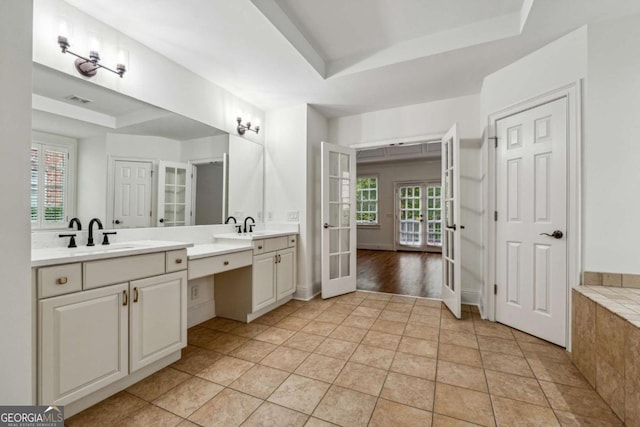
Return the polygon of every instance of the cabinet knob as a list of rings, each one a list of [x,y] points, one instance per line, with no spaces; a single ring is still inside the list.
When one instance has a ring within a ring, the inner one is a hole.
[[[291,243],[295,243],[295,239],[291,239]]]
[[[175,260],[176,264],[181,264],[183,260],[180,258],[179,258]]]
[[[257,250],[260,250],[264,247],[261,245],[260,244],[257,248],[259,249]]]
[[[222,263],[226,266],[229,265],[229,261],[225,261]]]
[[[63,285],[67,283],[68,282],[68,278],[66,277],[61,277],[57,279],[57,284],[59,285]]]

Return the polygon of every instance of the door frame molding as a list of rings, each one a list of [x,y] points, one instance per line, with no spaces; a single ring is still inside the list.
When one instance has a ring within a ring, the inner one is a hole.
[[[559,99],[566,98],[567,102],[567,263],[567,274],[566,341],[566,350],[571,351],[571,289],[580,284],[580,273],[582,266],[581,234],[582,226],[581,208],[582,199],[581,195],[582,189],[581,180],[583,85],[583,78],[572,83],[543,94],[530,98],[489,114],[483,142],[487,148],[487,160],[485,164],[487,168],[487,180],[484,187],[486,198],[485,203],[487,215],[484,232],[487,237],[487,250],[484,255],[484,264],[485,268],[483,294],[484,316],[491,321],[496,321],[496,297],[493,293],[493,286],[496,282],[497,244],[496,246],[497,230],[496,223],[492,217],[492,212],[497,210],[496,201],[497,184],[496,175],[496,157],[497,153],[494,142],[496,137],[496,122],[502,119]]]

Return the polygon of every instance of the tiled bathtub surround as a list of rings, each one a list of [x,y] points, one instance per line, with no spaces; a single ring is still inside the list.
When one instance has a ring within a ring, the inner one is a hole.
[[[600,286],[582,286],[573,290],[572,328],[572,356],[575,364],[589,382],[627,426],[640,426],[640,289],[613,288]]]
[[[66,421],[69,426],[123,425],[138,426],[350,426],[516,426],[520,425],[557,426],[604,426],[621,425],[617,417],[577,370],[564,349],[502,325],[483,320],[466,305],[462,320],[455,320],[439,301],[371,293],[358,292],[328,300],[292,301],[248,324],[216,318],[190,329],[182,360]]]
[[[602,272],[584,272],[583,280],[583,284],[589,286],[600,286],[619,287],[640,289],[640,275],[636,274],[606,273]]]

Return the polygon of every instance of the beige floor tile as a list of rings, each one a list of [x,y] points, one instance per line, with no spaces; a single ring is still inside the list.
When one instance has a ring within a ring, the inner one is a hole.
[[[484,368],[507,373],[534,378],[534,375],[530,368],[528,363],[524,357],[508,355],[503,353],[499,353],[486,351],[482,351],[481,356]]]
[[[302,332],[323,336],[327,336],[338,326],[332,323],[324,322],[314,320],[301,329]]]
[[[579,371],[570,361],[560,362],[558,360],[541,357],[527,359],[527,360],[537,379],[562,384],[589,389],[592,387],[590,385]]]
[[[325,311],[315,318],[315,320],[330,323],[336,324],[337,325],[341,323],[345,320],[348,315],[343,313],[329,312]]]
[[[482,392],[488,392],[484,371],[483,369],[466,365],[439,360],[437,368],[437,374],[436,381],[442,383],[470,389]]]
[[[566,362],[570,361],[570,354],[565,349],[550,343],[541,344],[525,342],[519,342],[520,347],[526,358],[544,357],[544,358],[556,360],[560,362]]]
[[[262,332],[266,330],[270,326],[253,322],[247,324],[243,324],[231,330],[229,333],[247,338],[253,338]]]
[[[394,351],[376,347],[360,344],[351,357],[350,361],[359,363],[383,369],[389,369],[394,357],[395,353]]]
[[[419,314],[411,314],[408,321],[410,323],[417,324],[425,326],[439,328],[441,323],[441,319],[437,317]]]
[[[424,306],[441,309],[442,307],[442,302],[441,300],[429,299],[420,298],[416,299],[415,304],[417,306]]]
[[[314,351],[325,339],[324,337],[317,335],[310,334],[303,332],[296,332],[293,336],[283,343],[283,345],[288,347],[295,348],[299,350],[310,352]]]
[[[379,399],[377,403],[369,425],[371,427],[390,427],[388,426],[400,427],[431,426],[432,418],[432,413],[427,411],[422,410],[383,399]]]
[[[370,292],[366,293],[366,298],[370,300],[389,301],[390,301],[393,296],[393,294],[385,293],[377,293],[379,292],[372,293],[368,293]]]
[[[149,404],[133,413],[132,415],[119,421],[113,425],[117,426],[138,427],[145,427],[149,426],[160,427],[171,427],[175,426],[183,420],[181,418],[170,412]]]
[[[520,349],[516,340],[508,340],[500,338],[491,337],[483,336],[477,336],[477,340],[481,351],[489,351],[513,355],[516,356],[524,356]]]
[[[352,362],[348,362],[344,367],[335,381],[334,384],[347,388],[375,396],[379,395],[386,378],[387,374],[386,370],[373,367]]]
[[[184,420],[178,424],[177,427],[199,427],[198,424],[196,424],[188,420]]]
[[[413,297],[397,295],[395,295],[391,298],[390,302],[393,303],[398,303],[414,305],[417,299],[418,298]]]
[[[457,419],[443,415],[434,413],[433,418],[432,427],[474,427],[479,425],[477,424]]]
[[[377,319],[371,327],[370,330],[395,334],[401,336],[407,323],[394,321],[387,320]]]
[[[366,330],[348,326],[340,325],[328,336],[335,339],[340,339],[356,343],[359,343],[367,332]]]
[[[111,427],[117,421],[129,416],[137,410],[147,405],[147,402],[125,391],[120,392],[77,414],[72,417],[65,420],[65,425],[71,427],[82,427],[86,426],[97,427]]]
[[[442,343],[439,346],[438,355],[438,359],[441,360],[477,367],[482,367],[482,362],[480,354],[478,350],[472,348]]]
[[[424,325],[409,323],[406,327],[404,331],[403,335],[408,336],[415,338],[429,340],[434,341],[438,341],[439,337],[439,329],[436,327],[429,327]]]
[[[194,375],[198,372],[206,368],[222,357],[222,355],[212,351],[199,347],[189,345],[181,350],[181,359],[173,363],[171,367],[190,374]]]
[[[455,331],[445,330],[440,330],[439,338],[439,342],[442,343],[457,345],[472,348],[478,349],[479,348],[476,336],[475,334]]]
[[[362,344],[383,348],[390,350],[396,350],[398,346],[402,336],[375,331],[366,332],[366,336],[362,339]]]
[[[215,317],[200,324],[200,326],[216,330],[223,332],[228,332],[233,329],[243,324],[237,321],[218,317]]]
[[[225,333],[212,341],[205,345],[205,348],[223,354],[227,354],[249,341],[249,339],[244,337],[239,336]]]
[[[524,424],[525,420],[528,425],[549,427],[556,426],[560,426],[553,411],[548,407],[539,406],[524,402],[509,399],[497,396],[493,396],[492,400],[497,426],[512,426]]]
[[[327,308],[325,312],[334,313],[345,314],[350,315],[353,311],[357,306],[348,304],[344,304],[340,303],[338,304],[334,304]]]
[[[390,368],[391,371],[413,376],[434,381],[436,376],[436,367],[437,361],[434,359],[414,355],[405,353],[397,352]]]
[[[434,392],[435,382],[398,373],[390,372],[387,377],[382,390],[380,397],[400,403],[419,408],[425,410],[432,411],[434,403]]]
[[[424,340],[419,339],[406,336],[403,336],[397,350],[401,352],[422,356],[436,358],[438,351],[438,343],[434,341]]]
[[[270,327],[270,328],[261,333],[257,335],[254,339],[261,341],[268,342],[272,344],[279,345],[281,344],[294,335],[295,332],[290,330],[274,327]]]
[[[393,311],[386,309],[380,313],[379,319],[384,320],[396,321],[401,322],[408,322],[410,316],[410,312],[403,312]],[[397,304],[403,307],[410,307],[409,305],[405,304]]]
[[[295,317],[299,317],[311,320],[317,318],[325,310],[318,308],[314,307],[307,305],[309,306],[304,306],[289,315]]]
[[[298,331],[308,324],[312,320],[296,317],[288,316],[274,325],[276,327],[289,330]]]
[[[552,408],[556,410],[567,412],[586,417],[599,419],[609,422],[617,422],[618,418],[613,413],[609,407],[593,389],[580,388],[543,381],[539,382]]]
[[[548,344],[548,342],[541,339],[533,336],[529,334],[519,331],[515,329],[511,329],[511,332],[518,342],[525,342],[543,344]]]
[[[368,330],[372,326],[376,319],[366,317],[353,315],[349,315],[342,323],[343,326],[347,326],[359,328]]]
[[[475,320],[474,325],[475,331],[477,335],[490,336],[500,338],[513,340],[515,338],[511,332],[511,328],[508,327],[495,322],[492,322],[484,320],[476,321]]]
[[[193,377],[165,393],[152,402],[153,404],[160,407],[181,417],[186,418],[196,410],[224,389],[224,387],[197,377]]]
[[[225,356],[206,369],[197,374],[197,376],[216,383],[226,386],[230,384],[255,365],[254,363],[233,357]]]
[[[279,313],[272,311],[254,320],[253,323],[264,324],[262,325],[273,326],[288,315],[283,313]]]
[[[296,374],[330,383],[334,381],[344,366],[346,362],[343,360],[317,354],[311,354],[295,371]]]
[[[242,427],[280,427],[284,426],[291,427],[297,427],[304,426],[309,417],[306,415],[296,411],[277,405],[268,402],[264,402],[242,425]]]
[[[260,405],[263,401],[252,396],[227,388],[221,392],[190,416],[189,420],[205,427],[226,427],[235,425],[239,425],[253,413]]]
[[[366,307],[378,309],[382,310],[386,307],[387,303],[388,302],[384,301],[365,299],[360,305],[362,307]]]
[[[505,373],[488,370],[485,371],[490,394],[530,403],[541,406],[549,406],[546,398],[537,380],[533,379]]]
[[[276,345],[262,341],[251,340],[229,353],[229,355],[235,357],[255,363],[257,363],[278,347]]]
[[[189,328],[187,341],[189,345],[203,347],[210,342],[222,335],[222,332],[213,330],[208,328],[198,326],[190,329]]]
[[[395,302],[389,302],[385,308],[385,310],[390,311],[410,314],[413,308],[413,304],[407,304]]]
[[[586,417],[566,412],[560,411],[555,411],[556,416],[563,427],[616,427],[624,425],[620,422],[612,422],[612,420],[607,421],[603,420]]]
[[[451,319],[441,318],[441,328],[443,329],[474,334],[475,334],[475,330],[473,321],[471,319],[467,320]]]
[[[368,423],[373,412],[376,402],[376,397],[363,393],[333,385],[326,394],[313,413],[313,416],[343,426],[366,426]]]
[[[127,390],[128,392],[136,396],[149,402],[152,401],[167,391],[190,378],[190,375],[172,368],[168,367],[157,372],[137,383],[131,386]]]
[[[363,316],[361,317],[377,318],[380,314],[382,310],[380,309],[368,307],[359,306],[351,313],[354,315]]]
[[[314,352],[315,353],[345,360],[349,359],[357,347],[358,345],[354,343],[342,340],[339,340],[331,338],[327,338],[324,342],[319,345]]]
[[[270,402],[307,414],[311,414],[325,394],[329,388],[329,384],[316,380],[293,374],[286,379],[267,400]]]
[[[434,412],[440,414],[485,426],[494,426],[495,422],[489,394],[440,383],[436,383]]]
[[[441,318],[441,312],[440,308],[434,308],[422,306],[414,306],[410,314],[429,316],[437,318]]]
[[[288,372],[292,372],[308,357],[310,353],[292,348],[282,346],[277,348],[260,362],[260,364],[283,370]]]
[[[263,399],[265,399],[289,376],[288,372],[260,365],[256,365],[250,369],[231,384],[229,387],[241,392]]]

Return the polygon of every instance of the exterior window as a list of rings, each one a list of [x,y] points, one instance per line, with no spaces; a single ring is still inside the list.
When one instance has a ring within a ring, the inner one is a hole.
[[[378,181],[377,177],[360,177],[357,179],[356,190],[356,220],[357,224],[378,224]]]
[[[72,161],[73,146],[64,144],[58,145],[33,142],[31,150],[31,219],[32,229],[65,227],[70,215],[72,171],[71,165]]]
[[[440,185],[427,186],[427,244],[435,246],[442,246],[442,231],[441,208],[442,198]]]

